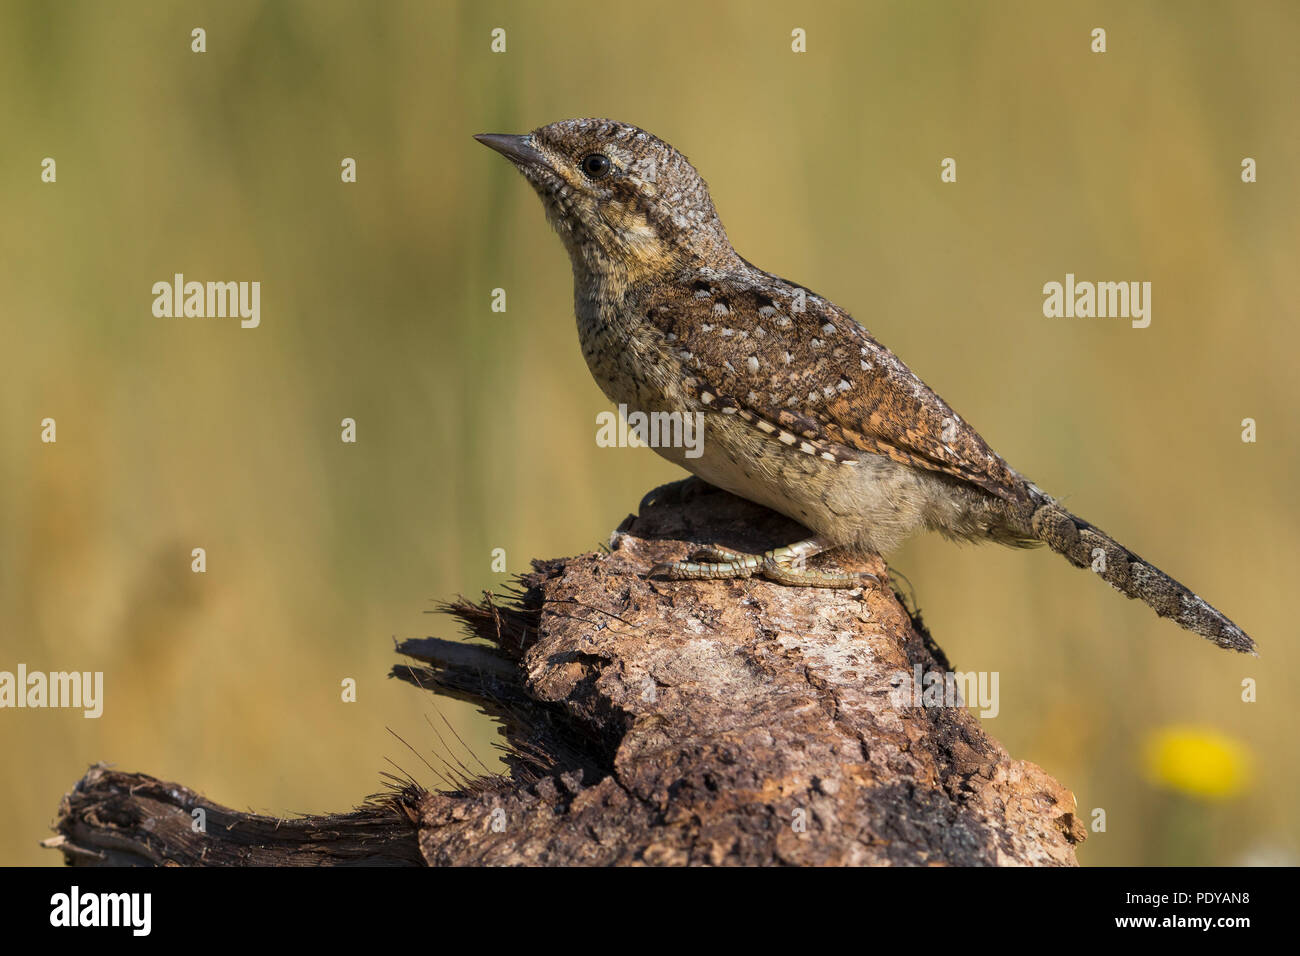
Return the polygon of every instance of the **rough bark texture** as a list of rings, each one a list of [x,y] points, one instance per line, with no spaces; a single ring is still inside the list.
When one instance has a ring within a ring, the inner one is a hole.
[[[451,793],[402,787],[347,815],[280,821],[233,813],[175,785],[95,767],[63,802],[54,841],[70,863],[716,864],[1071,865],[1084,832],[1072,794],[1034,764],[1012,759],[967,710],[899,701],[917,664],[924,672],[949,670],[943,655],[885,582],[854,592],[789,588],[762,580],[679,582],[646,579],[649,566],[688,554],[694,541],[758,551],[799,537],[799,527],[728,494],[689,486],[666,493],[614,533],[609,551],[535,564],[510,603],[457,604],[450,607],[486,643],[468,644],[432,639],[406,641],[398,651],[420,663],[395,667],[393,674],[434,692],[468,700],[500,719],[509,747],[506,776],[460,777]],[[192,832],[190,809],[207,807],[207,834]],[[888,581],[884,563],[875,559],[858,567]]]
[[[422,863],[415,836],[413,806],[421,794],[409,789],[377,797],[365,806],[345,814],[281,819],[234,811],[213,803],[185,787],[142,774],[117,772],[96,764],[61,801],[56,828],[58,834],[43,845],[63,852],[66,864],[77,866],[384,865],[416,866]],[[202,810],[205,833],[195,828],[195,810]]]

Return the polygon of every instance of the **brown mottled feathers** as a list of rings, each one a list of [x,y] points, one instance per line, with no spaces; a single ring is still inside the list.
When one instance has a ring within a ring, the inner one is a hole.
[[[802,522],[823,545],[888,552],[917,530],[934,530],[961,541],[994,541],[1016,547],[1044,543],[1078,566],[1091,568],[1110,585],[1226,648],[1253,653],[1251,638],[1200,597],[1064,508],[1009,467],[950,407],[852,318],[831,303],[744,260],[732,247],[700,175],[679,151],[641,129],[605,119],[579,119],[550,124],[523,136],[489,134],[479,139],[514,162],[537,192],[573,263],[575,312],[584,356],[597,383],[612,401],[638,411],[688,413],[706,410],[706,437],[695,458],[671,443],[655,450],[713,484]],[[746,568],[722,567],[721,578]],[[586,162],[598,153],[597,173]]]
[[[665,335],[664,347],[673,349],[691,374],[686,386],[709,408],[737,416],[787,444],[828,459],[852,462],[864,452],[886,456],[894,461],[957,477],[1009,502],[1027,502],[1030,486],[927,385],[847,314],[819,296],[754,269],[753,273],[721,276],[702,273],[692,281],[660,286],[640,304],[649,322]]]

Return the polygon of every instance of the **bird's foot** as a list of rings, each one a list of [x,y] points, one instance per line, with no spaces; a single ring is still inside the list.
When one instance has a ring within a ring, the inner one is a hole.
[[[788,586],[832,588],[856,588],[879,580],[874,574],[831,571],[807,568],[806,560],[831,548],[819,535],[796,543],[759,554],[742,552],[714,545],[698,549],[690,560],[659,564],[650,571],[651,576],[661,575],[674,580],[717,580],[749,577],[757,575]]]

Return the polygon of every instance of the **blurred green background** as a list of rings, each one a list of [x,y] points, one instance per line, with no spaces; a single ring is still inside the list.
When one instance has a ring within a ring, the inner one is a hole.
[[[39,847],[62,795],[94,760],[183,782],[226,804],[277,814],[345,809],[379,787],[395,765],[431,787],[442,748],[427,722],[444,714],[478,756],[495,767],[494,726],[468,708],[387,680],[394,638],[458,633],[433,602],[507,584],[490,566],[492,548],[505,548],[508,568],[596,547],[651,486],[682,474],[647,450],[597,448],[594,416],[609,406],[588,375],[575,340],[568,261],[527,184],[470,134],[523,131],[560,118],[599,115],[639,124],[681,148],[703,173],[738,251],[843,305],[916,370],[1024,474],[1219,606],[1260,641],[1259,661],[1219,651],[1052,556],[918,539],[892,557],[956,669],[1000,672],[1001,713],[984,724],[1015,755],[1041,764],[1107,820],[1078,853],[1084,864],[1298,861],[1300,769],[1290,674],[1299,663],[1289,611],[1300,531],[1296,405],[1300,6],[1293,3],[656,3],[222,3],[3,3],[0,24],[0,362],[0,669],[104,670],[107,712],[97,722],[68,711],[0,710],[0,863],[59,863]],[[1153,324],[1043,318],[1041,286],[1070,272],[1082,279],[1152,281]],[[152,317],[152,284],[178,271],[193,279],[262,281],[262,324]],[[358,444],[339,442],[341,418],[358,420]],[[1240,182],[1242,157],[1259,161],[1259,183]],[[191,548],[207,548],[208,573],[190,573]],[[58,420],[58,444],[38,441],[44,417]],[[341,158],[357,159],[358,183],[340,183]],[[1108,53],[1090,53],[1090,30],[1107,29]],[[942,158],[957,159],[957,184],[939,182]],[[359,681],[358,703],[339,702],[345,677]],[[790,52],[792,28],[807,30],[807,54]],[[489,51],[492,28],[506,28],[507,53]],[[57,184],[39,182],[45,156],[57,160]],[[1240,441],[1244,417],[1258,420],[1258,443]],[[1258,703],[1241,702],[1242,679],[1258,680]],[[207,30],[207,53],[190,52],[192,28]],[[507,289],[508,312],[489,310],[496,287]]]

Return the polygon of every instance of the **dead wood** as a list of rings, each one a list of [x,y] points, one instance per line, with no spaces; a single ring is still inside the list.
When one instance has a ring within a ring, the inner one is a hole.
[[[378,864],[713,864],[1072,865],[1084,831],[1072,794],[1035,765],[1012,759],[963,707],[919,706],[907,694],[912,673],[948,671],[946,659],[888,585],[887,568],[878,558],[854,568],[875,573],[884,583],[856,592],[789,588],[762,580],[679,582],[646,579],[651,565],[687,555],[696,541],[755,551],[798,538],[798,526],[726,493],[669,491],[614,533],[609,550],[536,563],[509,599],[449,605],[478,641],[409,640],[397,649],[414,663],[395,666],[392,674],[429,691],[472,702],[502,723],[507,773],[476,775],[462,765],[450,790],[438,793],[400,784],[350,813],[279,820],[225,809],[178,785],[95,766],[63,800],[52,841],[69,863],[85,865]],[[205,833],[193,827],[195,808],[206,813]]]

